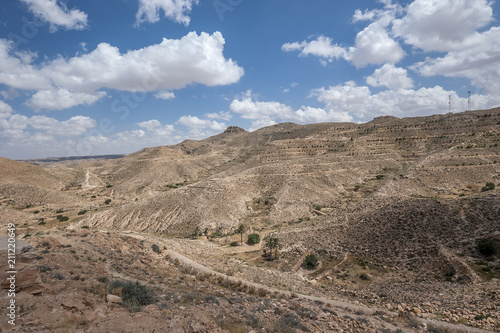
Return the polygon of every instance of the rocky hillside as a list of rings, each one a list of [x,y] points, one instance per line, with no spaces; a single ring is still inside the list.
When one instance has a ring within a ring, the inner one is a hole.
[[[91,170],[113,188],[112,196],[128,198],[112,210],[98,213],[82,221],[82,225],[96,226],[183,235],[189,235],[197,227],[203,230],[228,232],[242,221],[258,220],[266,224],[272,224],[317,216],[313,208],[320,205],[329,212],[348,204],[375,199],[429,198],[444,199],[461,199],[481,194],[481,188],[488,182],[498,183],[500,166],[499,130],[500,109],[417,118],[380,117],[367,124],[331,123],[300,126],[288,123],[272,126],[250,133],[242,131],[229,131],[201,141],[187,141],[176,146],[149,148]],[[255,204],[259,199],[272,203],[265,208]]]
[[[459,331],[457,324],[498,331],[500,310],[500,259],[493,249],[500,249],[500,108],[417,118],[380,117],[366,124],[334,123],[303,125],[284,123],[249,132],[235,127],[201,141],[188,140],[177,145],[146,148],[121,158],[92,158],[41,162],[41,166],[0,158],[0,222],[16,222],[18,235],[34,245],[24,264],[36,273],[40,269],[36,296],[26,291],[21,301],[25,323],[42,331],[106,331],[127,322],[132,331],[162,329],[174,332],[234,332],[260,330],[276,332],[341,330],[356,332],[398,331],[421,332],[433,319],[447,322],[449,332]],[[152,306],[127,311],[117,291],[108,295],[109,280],[144,281],[161,296]],[[263,238],[268,235],[279,239],[275,259],[269,256]],[[308,254],[315,254],[320,265],[308,271],[302,263]],[[251,233],[260,233],[261,241],[255,245],[241,243]],[[241,223],[248,227],[243,236],[234,232]],[[480,250],[479,243],[487,243],[490,253]],[[35,298],[44,305],[39,308],[30,306]]]

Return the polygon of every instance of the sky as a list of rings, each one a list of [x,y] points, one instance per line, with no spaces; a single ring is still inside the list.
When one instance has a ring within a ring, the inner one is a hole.
[[[321,122],[367,122],[379,116],[392,115],[400,118],[496,107],[500,105],[500,5],[491,0],[381,0],[377,1],[283,0],[8,0],[0,6],[0,156],[14,159],[130,153],[146,147],[175,144],[187,139],[202,139],[221,132],[233,124],[251,131],[282,122],[305,124]]]

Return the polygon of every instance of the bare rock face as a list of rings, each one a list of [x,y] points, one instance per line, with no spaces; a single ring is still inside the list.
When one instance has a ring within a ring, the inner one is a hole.
[[[43,287],[41,286],[40,271],[36,263],[36,255],[33,251],[30,245],[25,242],[20,240],[16,240],[17,249],[15,259],[15,271],[17,272],[15,275],[15,287],[16,291],[24,291],[36,294],[43,291]],[[7,238],[3,236],[0,236],[0,272],[1,276],[0,281],[0,285],[2,289],[11,289],[11,281],[9,278],[15,274],[11,273],[7,273],[13,270],[9,266],[8,257]]]
[[[120,304],[124,303],[123,302],[122,298],[115,295],[109,294],[106,297],[106,301],[110,303]]]
[[[230,126],[223,132],[226,133],[239,133],[246,132],[246,130],[244,130],[244,129],[237,126]]]

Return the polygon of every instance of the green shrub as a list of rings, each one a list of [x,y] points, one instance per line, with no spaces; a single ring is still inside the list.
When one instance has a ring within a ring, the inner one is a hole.
[[[78,215],[83,215],[87,213],[87,210],[83,210],[79,212],[78,211]]]
[[[69,217],[61,215],[57,215],[56,218],[61,222],[68,221],[69,219]]]
[[[308,254],[303,262],[304,267],[307,269],[315,269],[318,265],[319,264],[318,257],[314,254]]]
[[[110,293],[121,297],[123,301],[123,305],[131,312],[136,312],[140,311],[141,307],[149,305],[155,303],[156,301],[154,297],[153,291],[145,286],[139,282],[133,282],[117,280],[109,282],[108,289]]]
[[[320,205],[316,205],[315,207],[315,211],[316,210],[320,211],[322,208]]]
[[[499,252],[498,251],[497,247],[493,241],[489,239],[480,239],[476,241],[478,251],[482,254],[488,256],[495,255]]]
[[[484,192],[487,191],[494,190],[495,188],[495,184],[491,182],[489,182],[480,190]]]
[[[37,214],[41,212],[38,210],[36,210],[32,213]]]
[[[107,206],[112,200],[111,199],[108,199],[104,202]]]
[[[255,233],[248,235],[248,238],[247,243],[252,245],[254,244],[258,244],[260,241],[260,235],[258,234]]]

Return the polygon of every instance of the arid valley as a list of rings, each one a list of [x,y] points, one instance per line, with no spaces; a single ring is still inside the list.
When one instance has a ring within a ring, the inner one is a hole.
[[[248,132],[233,125],[221,134],[199,141],[188,140],[176,145],[147,148],[125,156],[98,156],[82,159],[46,159],[19,161],[0,158],[0,215],[2,240],[0,270],[7,271],[7,226],[13,223],[17,242],[16,326],[9,325],[7,315],[0,318],[1,331],[26,332],[477,332],[500,331],[500,108],[424,117],[379,117],[367,123],[320,123],[309,125],[283,123]],[[2,312],[8,305],[7,297],[1,297]],[[6,273],[1,287],[9,289]]]

